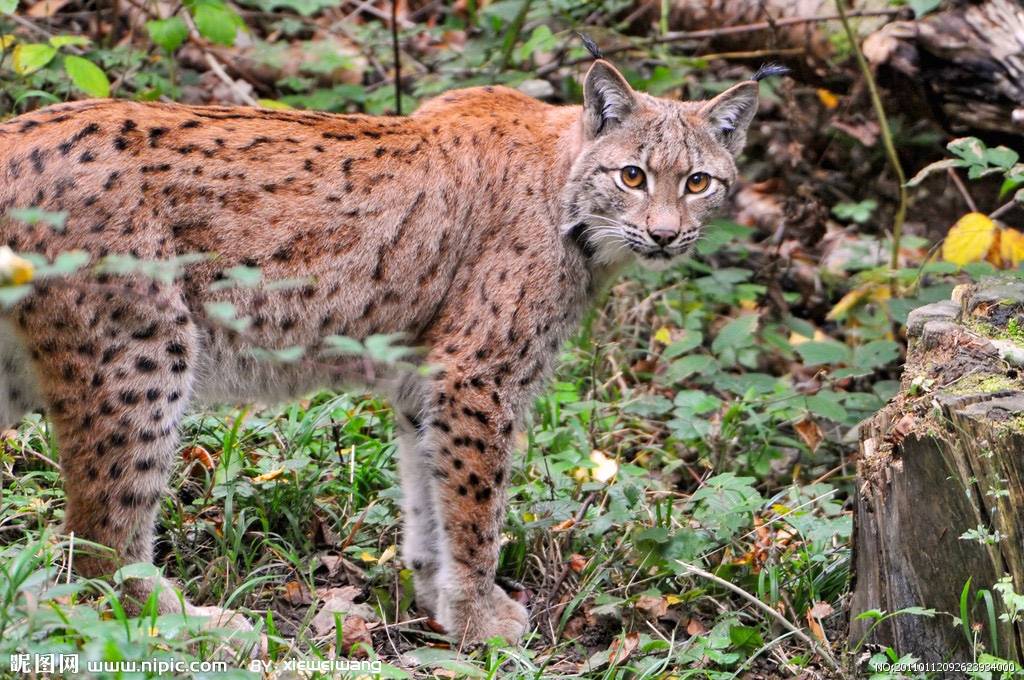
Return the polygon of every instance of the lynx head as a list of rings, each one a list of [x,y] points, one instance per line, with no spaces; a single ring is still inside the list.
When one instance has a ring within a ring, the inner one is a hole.
[[[736,177],[735,159],[744,146],[747,129],[759,105],[757,81],[741,82],[706,103],[666,100],[635,91],[608,61],[597,60],[586,75],[581,123],[582,142],[563,195],[568,218],[564,230],[599,264],[617,264],[635,258],[650,268],[665,268],[674,258],[686,254],[699,238],[703,224],[722,203]]]

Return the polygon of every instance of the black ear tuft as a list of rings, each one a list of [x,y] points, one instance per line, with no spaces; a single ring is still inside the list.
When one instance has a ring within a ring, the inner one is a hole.
[[[594,59],[603,59],[603,54],[599,46],[590,37],[583,33],[579,32],[577,34],[585,47]]]
[[[776,64],[769,63],[761,66],[752,77],[752,80],[757,81],[770,77],[786,75],[790,72],[790,69],[784,66]]]

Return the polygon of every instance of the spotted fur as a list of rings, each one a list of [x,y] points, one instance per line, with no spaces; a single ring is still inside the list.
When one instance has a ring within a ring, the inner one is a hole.
[[[608,62],[597,61],[587,76],[584,107],[552,107],[500,86],[446,93],[405,118],[109,101],[63,103],[0,124],[0,216],[17,207],[36,206],[70,215],[64,230],[0,219],[0,244],[52,258],[62,251],[84,249],[95,263],[112,254],[156,261],[199,252],[216,255],[188,265],[174,281],[129,273],[91,273],[43,283],[0,320],[0,425],[10,425],[29,409],[45,408],[57,432],[68,501],[66,529],[116,551],[74,562],[86,576],[106,574],[121,561],[150,560],[154,517],[178,445],[177,428],[189,403],[281,399],[370,378],[364,364],[329,353],[324,337],[402,333],[435,371],[426,375],[373,372],[397,406],[405,523],[404,558],[415,574],[417,597],[457,637],[475,642],[496,635],[517,640],[527,627],[527,612],[494,584],[514,431],[594,293],[622,265],[634,259],[656,267],[686,253],[735,178],[735,160],[756,105],[756,83],[743,82],[710,102],[674,102],[634,92]],[[301,279],[297,286],[220,286],[230,267],[260,267],[266,282]],[[305,347],[305,357],[294,364],[260,360],[253,349]],[[227,328],[207,311],[216,302],[231,302],[249,328]],[[622,186],[621,168],[642,166],[649,183],[641,190]],[[680,188],[695,171],[713,177],[710,190],[694,196]]]

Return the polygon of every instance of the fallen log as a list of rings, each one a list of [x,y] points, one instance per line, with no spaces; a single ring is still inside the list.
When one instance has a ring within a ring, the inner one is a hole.
[[[1024,657],[1024,625],[999,589],[1005,585],[1024,593],[1024,366],[1024,282],[990,281],[956,288],[953,300],[927,305],[912,312],[908,321],[909,351],[899,394],[862,429],[855,509],[854,590],[851,607],[851,642],[864,638],[926,662],[975,659],[976,644],[986,652],[1019,661]],[[936,616],[907,615],[891,617],[872,629],[877,617],[857,617],[872,610],[893,612],[909,607],[936,609]],[[961,601],[968,620],[958,627],[953,618],[963,618]],[[991,600],[995,617],[986,613]]]

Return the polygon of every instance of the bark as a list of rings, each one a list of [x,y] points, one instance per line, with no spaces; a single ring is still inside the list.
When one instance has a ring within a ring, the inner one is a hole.
[[[900,393],[863,428],[857,487],[854,554],[855,580],[851,619],[851,644],[868,634],[870,621],[856,619],[861,612],[876,609],[892,612],[914,605],[940,611],[935,617],[897,616],[876,627],[869,640],[928,661],[974,659],[963,629],[953,625],[951,616],[960,617],[960,594],[970,579],[968,633],[972,623],[982,623],[979,640],[988,652],[1020,661],[1024,647],[1024,624],[998,621],[992,631],[982,602],[975,605],[977,593],[987,589],[995,602],[997,614],[1007,611],[993,584],[1009,574],[1017,592],[1024,592],[1024,497],[1024,367],[1024,282],[989,282],[956,288],[954,299],[915,309],[908,321],[909,350]],[[971,530],[999,539],[989,542],[963,536]]]
[[[928,104],[936,118],[948,128],[957,132],[977,131],[1019,135],[1024,129],[1024,5],[1017,0],[985,0],[972,2],[954,2],[951,9],[928,15],[917,21],[898,21],[889,24],[867,38],[864,45],[865,55],[875,67],[888,67],[897,77],[893,91],[914,92]]]

